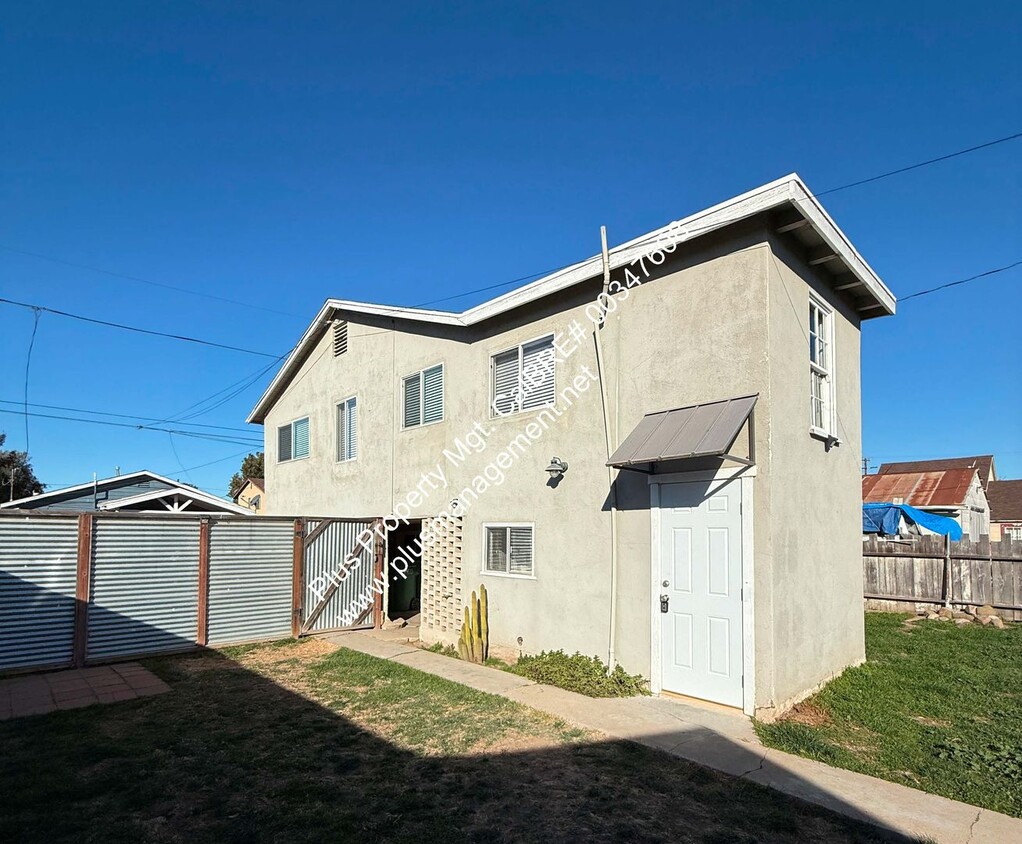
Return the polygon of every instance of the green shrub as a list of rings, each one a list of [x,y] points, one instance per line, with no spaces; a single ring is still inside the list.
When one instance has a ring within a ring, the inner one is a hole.
[[[536,682],[555,686],[592,697],[625,697],[649,693],[644,679],[639,675],[628,675],[619,664],[612,673],[598,657],[588,657],[576,652],[570,656],[561,651],[543,652],[535,656],[522,656],[515,665],[506,669]]]
[[[437,642],[425,649],[427,651],[455,658],[459,658],[458,649],[452,645]]]

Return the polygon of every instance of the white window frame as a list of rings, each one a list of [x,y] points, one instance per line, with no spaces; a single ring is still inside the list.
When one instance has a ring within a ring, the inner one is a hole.
[[[481,575],[521,580],[536,580],[536,536],[535,523],[529,522],[485,522],[482,526],[482,532]],[[510,573],[510,528],[529,528],[531,532],[531,549],[532,569],[529,574]],[[498,528],[508,531],[508,571],[502,572],[487,569],[487,535],[489,530]]]
[[[276,426],[275,452],[277,464],[288,463],[307,459],[312,455],[311,417],[308,414],[295,418],[288,422]],[[295,447],[294,432],[294,424],[304,420],[308,421],[309,438],[308,453],[300,457],[294,456]],[[292,457],[285,459],[280,459],[280,429],[291,426],[291,445]]]
[[[822,366],[812,361],[812,339],[813,327],[811,323],[808,338],[810,382],[810,411],[809,430],[812,435],[825,439],[837,440],[836,425],[836,393],[835,388],[836,372],[835,317],[834,310],[817,295],[809,293],[809,306],[817,310],[824,333],[823,341],[825,345],[828,366]],[[812,374],[823,376],[826,388],[824,415],[825,419],[825,427],[816,426],[813,408]]]
[[[401,430],[412,430],[442,423],[446,420],[446,368],[443,360],[402,376],[400,380],[399,387],[401,395],[400,400],[400,410]],[[441,369],[442,388],[442,415],[439,419],[428,422],[422,421],[413,425],[405,425],[405,383],[408,379],[418,376],[420,380],[419,387],[420,405],[420,420],[424,419],[425,411],[424,380],[424,373],[428,370],[435,369],[438,365]]]
[[[357,462],[359,453],[358,442],[359,432],[357,423],[356,423],[355,446],[355,453],[353,457],[339,458],[340,448],[338,418],[338,413],[341,406],[346,404],[351,401],[355,401],[355,409],[357,415],[359,404],[357,394],[353,394],[334,402],[334,450],[335,464]]]
[[[503,347],[490,354],[490,382],[488,392],[488,407],[490,419],[498,419],[514,417],[524,413],[533,413],[556,405],[557,395],[557,355],[556,336],[554,332],[547,332],[525,340],[515,345]],[[524,347],[544,340],[550,340],[552,344],[554,367],[554,396],[552,400],[544,404],[528,408],[519,407],[515,410],[504,413],[497,412],[495,408],[496,397],[496,372],[495,359],[500,355],[516,350],[518,354],[518,384],[521,389],[524,370]]]

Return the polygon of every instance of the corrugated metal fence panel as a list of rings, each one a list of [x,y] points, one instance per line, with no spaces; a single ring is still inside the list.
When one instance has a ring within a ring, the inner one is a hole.
[[[77,558],[77,517],[0,519],[0,670],[19,668],[61,666],[70,664],[72,660]]]
[[[161,653],[184,649],[196,643],[199,551],[199,520],[131,520],[96,516],[93,535],[93,562],[87,658],[93,660],[128,655]]]
[[[330,575],[339,570],[345,557],[355,548],[360,533],[372,529],[373,521],[333,522],[305,548],[303,609],[306,619],[319,602],[314,586],[319,578],[323,578],[319,583],[326,583]],[[324,611],[312,625],[310,632],[319,632],[346,628],[342,616],[348,611],[365,606],[365,602],[376,596],[372,589],[374,563],[372,551],[359,548],[359,564],[351,568]],[[307,537],[319,525],[320,521],[310,520],[305,524]],[[358,627],[373,627],[371,614],[369,619]]]
[[[208,638],[210,644],[237,642],[287,637],[291,635],[292,589],[294,542],[294,524],[289,522],[268,522],[251,519],[244,522],[213,522],[210,532],[210,563],[208,617]]]

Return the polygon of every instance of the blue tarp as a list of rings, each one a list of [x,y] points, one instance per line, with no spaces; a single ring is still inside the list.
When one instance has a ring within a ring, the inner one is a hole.
[[[904,504],[897,505],[892,503],[875,503],[873,504],[863,504],[863,532],[885,535],[897,535],[902,517],[936,534],[947,535],[954,541],[961,540],[963,533],[962,528],[954,519],[929,513]]]

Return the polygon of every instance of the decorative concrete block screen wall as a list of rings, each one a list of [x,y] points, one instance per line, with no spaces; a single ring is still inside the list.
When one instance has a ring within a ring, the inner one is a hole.
[[[267,640],[293,636],[320,629],[313,622],[327,619],[322,607],[305,598],[311,573],[325,575],[346,570],[345,589],[331,591],[333,604],[362,591],[382,569],[383,545],[372,519],[322,519],[138,513],[29,514],[10,511],[0,514],[0,672],[66,667],[194,649],[203,646]],[[365,625],[379,625],[383,608],[380,596],[370,593]],[[345,564],[357,556],[360,566]],[[355,538],[370,537],[359,545]]]
[[[425,525],[422,540],[422,593],[420,634],[426,642],[456,637],[461,628],[462,586],[462,548],[463,528],[462,519],[459,515]]]

